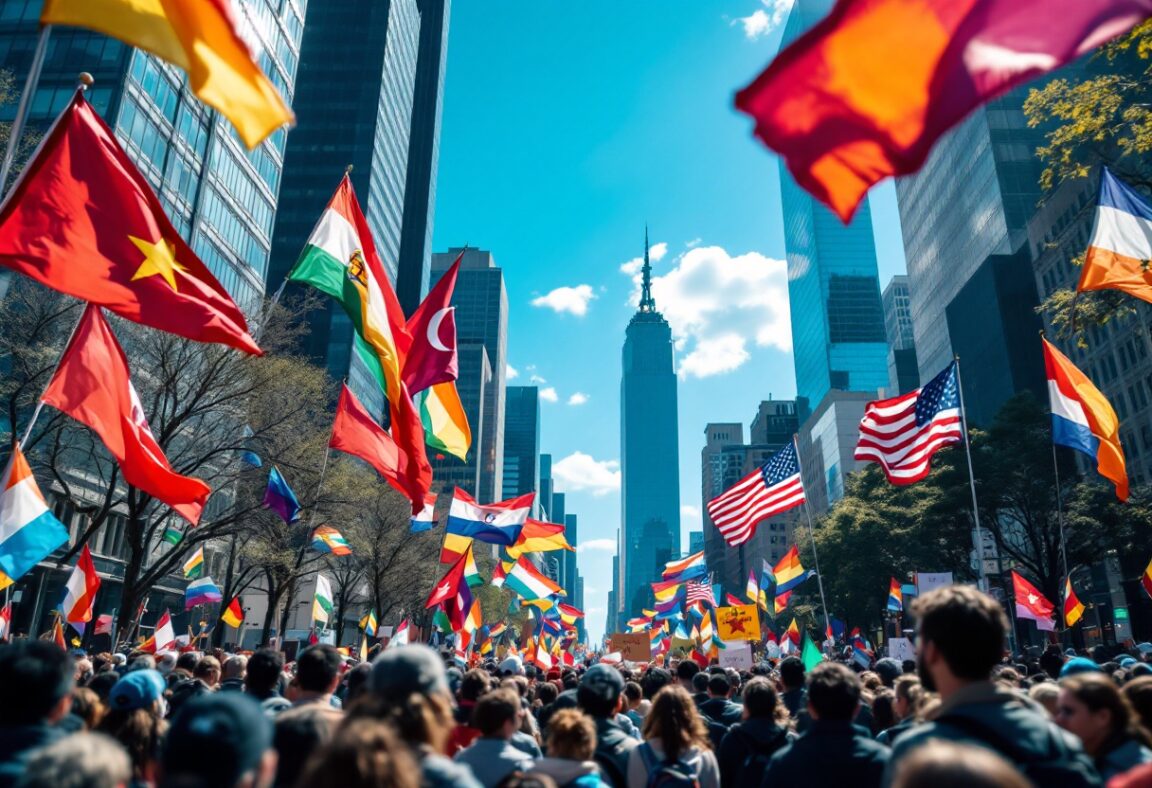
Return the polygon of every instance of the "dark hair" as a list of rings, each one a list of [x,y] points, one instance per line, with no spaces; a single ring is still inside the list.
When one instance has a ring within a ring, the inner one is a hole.
[[[839,663],[823,662],[818,665],[808,674],[807,685],[807,697],[818,718],[824,721],[852,721],[860,701],[862,686],[859,677],[844,665]]]
[[[134,777],[138,780],[145,780],[149,778],[148,766],[160,758],[160,748],[167,730],[167,724],[159,715],[154,707],[128,710],[112,708],[103,718],[95,730],[113,737],[128,754],[131,759]]]
[[[756,677],[747,682],[743,691],[743,704],[749,718],[756,718],[775,719],[779,712],[779,699],[775,688],[769,680],[763,677]]]
[[[1152,736],[1144,727],[1140,718],[1133,709],[1127,698],[1110,678],[1101,673],[1086,672],[1066,677],[1060,681],[1060,687],[1073,695],[1092,712],[1104,709],[1110,712],[1111,720],[1111,729],[1106,740],[1124,736],[1134,739],[1146,747],[1152,746]]]
[[[709,678],[707,688],[709,693],[716,695],[726,695],[731,691],[732,687],[726,675],[718,673],[713,675]]]
[[[185,652],[180,654],[177,659],[175,669],[183,670],[191,674],[202,656],[197,652],[193,651],[191,652]]]
[[[197,663],[193,671],[193,677],[202,679],[214,674],[219,678],[221,671],[221,664],[215,657],[209,656],[203,656]]]
[[[274,786],[293,786],[311,757],[332,740],[341,719],[337,710],[317,704],[311,704],[285,711],[276,718],[273,737],[273,747],[277,751],[278,761]]]
[[[693,689],[697,692],[706,692],[709,684],[709,675],[703,672],[699,672],[692,677]]]
[[[491,736],[499,732],[509,720],[515,720],[517,713],[522,709],[519,697],[512,688],[502,687],[485,694],[478,701],[472,715],[473,725],[478,728],[483,736]]]
[[[625,685],[625,691],[624,693],[629,702],[640,701],[643,697],[643,691],[640,685],[634,681],[628,681]]]
[[[313,754],[296,785],[302,788],[326,788],[331,785],[352,786],[394,786],[398,788],[417,788],[420,784],[420,768],[404,745],[389,726],[377,720],[360,718],[351,720],[340,728],[331,741],[321,747]]]
[[[109,670],[97,673],[87,682],[86,686],[97,694],[102,702],[106,703],[109,697],[111,688],[120,678],[119,674],[114,671]]]
[[[326,644],[317,644],[305,649],[298,658],[296,668],[296,682],[302,690],[310,692],[328,692],[339,675],[342,657],[334,647]]]
[[[786,689],[791,689],[803,687],[805,679],[805,671],[803,662],[798,657],[787,657],[779,664],[779,669],[781,681]]]
[[[265,648],[257,651],[251,656],[248,662],[244,682],[246,688],[250,691],[261,693],[271,692],[275,690],[280,679],[284,664],[283,654],[272,649]]]
[[[873,716],[871,729],[874,736],[895,725],[897,721],[894,710],[895,694],[891,689],[885,688],[876,692],[873,698],[871,706]]]
[[[913,600],[912,611],[919,621],[919,636],[921,643],[931,642],[939,649],[946,664],[958,678],[973,680],[988,680],[992,670],[1002,660],[1008,623],[1002,607],[996,600],[970,586],[952,585],[935,589]]]
[[[661,668],[651,668],[641,677],[640,684],[644,697],[651,699],[662,688],[672,683],[673,680],[670,672]]]
[[[1144,726],[1152,731],[1152,676],[1141,676],[1131,680],[1123,686],[1122,691]]]
[[[678,664],[676,670],[676,675],[679,680],[683,680],[690,681],[700,670],[699,665],[691,659],[685,659]]]
[[[591,719],[576,709],[563,709],[558,711],[548,720],[547,754],[552,757],[581,761],[592,760],[597,744],[596,728]]]
[[[90,731],[95,729],[105,711],[104,707],[100,698],[92,689],[85,687],[75,687],[72,691],[72,697],[71,714],[84,721],[86,729]]]
[[[558,687],[551,682],[541,682],[535,686],[535,699],[540,701],[544,706],[554,702],[559,693]]]
[[[459,696],[461,700],[475,701],[491,689],[492,681],[488,673],[479,669],[473,669],[464,674],[459,687]]]
[[[669,686],[661,690],[653,700],[651,709],[644,718],[643,729],[644,738],[649,741],[660,740],[665,760],[676,760],[684,752],[693,747],[705,749],[710,747],[707,728],[690,695],[680,686]]]
[[[63,698],[71,693],[73,685],[73,663],[69,655],[50,641],[22,640],[0,647],[0,725],[27,725],[43,722]]]

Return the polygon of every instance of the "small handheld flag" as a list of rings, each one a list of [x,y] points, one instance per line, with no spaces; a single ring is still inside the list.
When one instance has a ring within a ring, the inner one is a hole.
[[[195,550],[188,560],[183,563],[183,571],[185,579],[194,579],[199,577],[203,573],[204,563],[204,548],[201,546]]]
[[[346,556],[352,554],[352,550],[347,541],[337,529],[327,525],[321,525],[314,530],[311,542],[311,548],[323,553],[329,553],[336,556]]]
[[[334,609],[334,598],[329,580],[321,574],[317,574],[312,616],[312,621],[327,624]]]
[[[239,597],[235,597],[227,606],[223,612],[221,619],[225,624],[234,628],[240,628],[244,619],[244,613],[241,601]]]
[[[195,606],[222,601],[223,595],[209,576],[191,582],[185,591],[185,610],[189,610]]]
[[[1065,628],[1069,628],[1075,625],[1082,617],[1085,607],[1080,601],[1076,595],[1072,586],[1070,576],[1066,578],[1064,598],[1064,612]]]
[[[83,634],[86,624],[92,620],[94,612],[93,607],[100,584],[100,579],[96,571],[87,543],[81,550],[76,564],[65,586],[65,595],[61,608],[65,620],[78,632]]]
[[[1141,585],[1148,595],[1152,598],[1152,561],[1150,561],[1143,574],[1141,577]]]
[[[1047,631],[1054,631],[1055,623],[1053,619],[1054,605],[1042,595],[1037,588],[1012,569],[1011,574],[1016,606],[1016,614],[1018,618],[1029,619],[1035,621],[1038,630]]]
[[[375,637],[377,632],[377,618],[374,610],[370,610],[359,620],[359,625],[366,637]]]
[[[807,570],[801,565],[798,549],[794,544],[775,566],[772,573],[775,580],[775,592],[778,597],[790,592],[811,577],[813,573]]]
[[[887,611],[898,612],[903,611],[903,597],[901,585],[897,579],[891,577],[887,606]]]
[[[286,524],[290,524],[298,519],[301,507],[296,496],[277,467],[273,466],[270,471],[266,490],[263,500],[263,506],[276,512],[283,519]]]

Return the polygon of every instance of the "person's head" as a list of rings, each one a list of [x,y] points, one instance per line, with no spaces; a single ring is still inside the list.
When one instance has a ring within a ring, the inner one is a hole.
[[[807,682],[807,693],[809,712],[814,719],[825,721],[851,721],[854,717],[859,705],[862,687],[859,677],[843,664],[823,661],[809,672]]]
[[[79,656],[75,658],[73,669],[74,673],[74,682],[77,684],[83,684],[94,674],[93,662],[86,656]]]
[[[782,712],[782,708],[775,688],[769,680],[763,677],[755,677],[745,684],[742,695],[744,714],[745,719],[756,719],[779,720]],[[782,713],[787,713],[785,708]]]
[[[1148,743],[1148,735],[1140,725],[1127,700],[1110,678],[1101,673],[1082,673],[1061,680],[1055,722],[1081,739],[1086,753],[1097,755],[1107,743],[1125,735],[1131,735],[1144,743]]]
[[[1044,680],[1033,685],[1028,689],[1028,694],[1031,699],[1043,707],[1050,717],[1055,718],[1058,707],[1058,700],[1060,692],[1059,687],[1055,682]]]
[[[918,677],[914,675],[902,675],[895,680],[893,687],[894,694],[893,711],[899,720],[911,719],[916,714],[923,694],[922,686]]]
[[[334,692],[339,683],[342,658],[339,652],[332,646],[324,644],[312,645],[303,651],[297,660],[295,681],[299,689],[303,692],[318,695],[325,695]]]
[[[972,682],[988,680],[994,667],[1002,660],[1008,623],[1001,605],[992,597],[966,585],[950,585],[930,591],[912,602],[912,611],[918,620],[918,669],[921,681],[927,691],[938,691],[945,700],[958,689]]]
[[[805,682],[805,671],[803,662],[798,657],[786,657],[779,665],[780,680],[786,691],[802,688]]]
[[[1140,720],[1145,729],[1152,731],[1152,676],[1139,676],[1129,681],[1123,686],[1122,691]]]
[[[153,781],[161,744],[168,726],[163,718],[166,711],[164,696],[166,683],[157,670],[140,670],[127,673],[112,688],[109,694],[108,710],[99,723],[97,730],[115,739],[124,749],[131,759],[133,774],[139,781]]]
[[[702,671],[695,674],[692,678],[692,691],[697,694],[706,694],[708,689],[708,685],[710,678],[709,674]]]
[[[267,648],[256,651],[248,660],[244,680],[246,690],[251,693],[259,695],[267,695],[276,689],[284,667],[284,658],[280,652]]]
[[[235,655],[227,659],[222,666],[222,680],[242,680],[245,674],[248,658],[242,655]]]
[[[91,678],[87,684],[86,687],[96,693],[102,703],[106,703],[108,699],[111,688],[116,684],[120,677],[118,673],[112,670],[109,670],[98,673]]]
[[[176,662],[175,670],[183,671],[191,676],[202,656],[201,652],[195,651],[188,651],[180,654]]]
[[[516,675],[524,675],[524,668],[523,661],[517,655],[510,655],[500,663],[498,670],[501,677]]]
[[[527,696],[529,685],[528,679],[524,676],[510,676],[502,679],[499,686],[511,689],[516,692],[519,697],[523,698]]]
[[[200,695],[187,702],[175,716],[161,751],[159,788],[196,784],[224,788],[243,785],[253,788],[271,786],[276,769],[276,756],[272,746],[272,725],[255,700],[242,693],[225,692]]]
[[[551,757],[577,761],[587,761],[592,759],[596,748],[596,727],[589,717],[575,709],[562,709],[551,716],[548,722],[547,754]]]
[[[727,676],[722,673],[717,673],[711,675],[708,679],[707,690],[710,697],[727,699],[730,695],[732,691],[732,686]]]
[[[293,784],[301,788],[328,788],[332,786],[391,786],[395,788],[420,788],[420,769],[407,748],[390,727],[379,720],[361,718],[350,720],[338,730],[332,739],[312,754],[299,780]]]
[[[547,681],[536,685],[534,692],[534,699],[544,706],[548,705],[554,702],[559,693],[559,690],[555,683]]]
[[[16,786],[20,788],[120,788],[132,780],[132,767],[128,756],[116,742],[101,734],[81,732],[63,738],[37,750],[25,765]]]
[[[645,740],[660,742],[666,759],[676,759],[682,753],[693,747],[704,749],[709,746],[708,732],[692,698],[682,687],[670,686],[661,690],[653,700],[651,708],[645,718],[642,730]]]
[[[699,664],[690,659],[684,659],[676,666],[676,677],[681,686],[690,692],[694,692],[693,680],[694,676],[700,672]]]
[[[464,674],[459,687],[458,695],[461,702],[474,702],[491,689],[492,681],[490,674],[483,670],[473,669]]]
[[[895,695],[893,691],[887,688],[882,688],[873,695],[871,704],[872,714],[872,730],[874,735],[895,725],[898,720],[894,710],[895,700]]]
[[[674,681],[672,674],[667,670],[657,667],[652,667],[640,678],[640,685],[643,691],[644,698],[650,699],[654,697],[657,692]]]
[[[502,687],[484,694],[477,702],[472,714],[472,722],[484,738],[493,738],[510,739],[520,725],[523,708],[519,697],[512,688]]]
[[[221,675],[221,666],[219,661],[215,657],[209,656],[205,656],[198,661],[193,671],[193,677],[202,681],[210,688],[214,688],[219,684]]]
[[[885,687],[892,688],[897,678],[903,674],[902,664],[893,658],[889,657],[880,660],[876,663],[874,671]]]
[[[640,684],[634,681],[626,681],[624,695],[625,693],[626,704],[629,710],[635,710],[639,705],[643,699],[644,695]]]
[[[625,684],[622,675],[609,665],[597,664],[589,668],[581,679],[577,692],[577,700],[581,708],[595,718],[608,718],[620,710]]]
[[[900,760],[893,773],[892,788],[1030,788],[1032,784],[1001,756],[985,747],[931,740],[921,746],[910,750],[907,756]]]
[[[386,650],[375,659],[369,693],[348,711],[351,716],[370,716],[392,722],[403,740],[414,746],[427,745],[437,752],[443,752],[452,726],[452,699],[443,662],[434,650],[420,644]]]
[[[41,723],[54,723],[69,713],[74,680],[72,660],[67,653],[54,644],[46,641],[21,640],[0,647],[0,727],[31,725]]]
[[[97,693],[86,687],[75,687],[72,692],[72,699],[71,714],[83,720],[85,729],[90,731],[95,729],[104,713],[105,709],[101,700]]]
[[[277,754],[276,786],[293,786],[309,759],[317,750],[332,739],[342,719],[340,711],[325,703],[314,703],[289,709],[281,713],[275,718],[273,738],[273,746]]]

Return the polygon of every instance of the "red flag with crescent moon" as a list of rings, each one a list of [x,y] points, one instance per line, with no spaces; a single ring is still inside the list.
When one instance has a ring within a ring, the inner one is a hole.
[[[435,286],[407,322],[406,327],[412,338],[412,344],[406,356],[402,373],[403,380],[412,396],[436,384],[457,380],[458,374],[457,340],[454,312],[451,302],[463,251]]]

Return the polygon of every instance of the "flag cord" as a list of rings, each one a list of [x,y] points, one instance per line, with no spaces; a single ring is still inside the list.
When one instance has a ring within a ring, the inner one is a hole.
[[[4,191],[24,129],[27,114],[34,94],[37,89],[45,59],[52,25],[44,25],[41,29],[29,71],[9,134],[9,138],[0,168],[0,194]]]
[[[813,522],[806,493],[804,499],[804,505],[813,552],[814,569],[816,573],[826,626],[826,633],[831,632],[830,616],[826,601],[822,578],[819,567],[814,531]],[[803,466],[801,462],[797,436],[793,434],[793,446],[802,483],[803,485]]]

